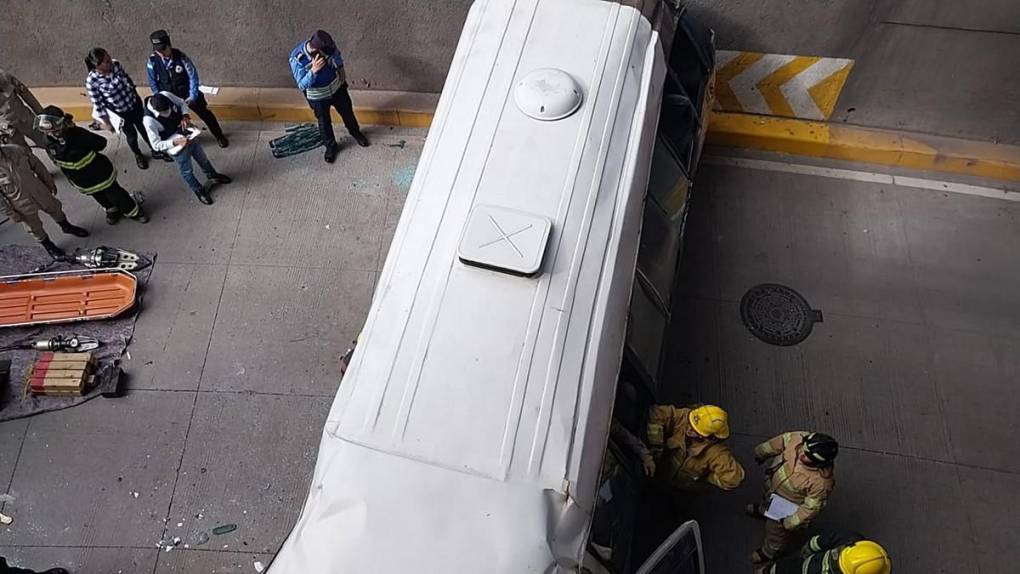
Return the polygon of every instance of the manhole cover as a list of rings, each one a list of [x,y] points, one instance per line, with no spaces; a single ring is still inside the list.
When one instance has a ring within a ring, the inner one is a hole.
[[[804,297],[791,288],[778,284],[761,284],[750,288],[741,300],[740,309],[742,321],[752,334],[764,342],[779,346],[788,346],[800,343],[809,336],[815,322],[823,322],[822,311],[812,309]]]

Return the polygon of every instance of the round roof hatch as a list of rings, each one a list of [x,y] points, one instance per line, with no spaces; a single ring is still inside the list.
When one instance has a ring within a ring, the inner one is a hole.
[[[567,72],[553,68],[542,68],[531,71],[516,84],[514,95],[516,104],[523,113],[537,120],[548,121],[558,120],[569,116],[580,107],[583,98],[580,86]]]

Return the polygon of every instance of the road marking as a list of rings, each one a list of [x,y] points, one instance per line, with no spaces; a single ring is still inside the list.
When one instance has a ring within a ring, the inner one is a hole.
[[[931,190],[1014,201],[1020,201],[1020,191],[1016,191],[944,181],[872,172],[787,163],[759,159],[716,156],[705,156],[701,161],[707,164],[814,176]]]
[[[719,50],[717,54],[716,96],[715,109],[722,111],[752,113],[816,120],[829,119],[854,63],[851,59],[827,58]]]

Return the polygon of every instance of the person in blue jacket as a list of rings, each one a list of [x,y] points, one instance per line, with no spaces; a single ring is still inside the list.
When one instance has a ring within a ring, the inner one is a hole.
[[[324,158],[327,163],[334,163],[338,152],[338,147],[332,125],[330,113],[331,107],[337,110],[350,134],[360,146],[365,147],[371,144],[362,132],[354,113],[352,103],[348,89],[342,56],[333,39],[326,31],[318,30],[309,39],[298,44],[291,53],[289,60],[292,72],[298,88],[303,92],[318,121],[322,140],[326,148]]]
[[[184,100],[190,110],[196,114],[207,126],[221,148],[226,148],[229,144],[214,113],[209,109],[204,94],[199,90],[200,82],[197,70],[190,58],[180,50],[172,47],[169,35],[166,30],[158,30],[149,35],[153,50],[148,59],[147,68],[148,82],[153,95],[163,91],[169,92]]]

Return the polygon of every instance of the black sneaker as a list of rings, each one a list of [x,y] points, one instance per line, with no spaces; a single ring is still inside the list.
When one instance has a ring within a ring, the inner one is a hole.
[[[220,173],[216,173],[210,176],[207,176],[208,181],[212,183],[221,184],[228,184],[232,182],[232,180],[230,177]]]
[[[58,222],[58,224],[63,233],[75,236],[84,238],[89,236],[89,232],[81,227],[76,226],[65,220],[62,222]]]
[[[136,164],[138,168],[144,170],[148,168],[148,160],[141,154],[135,154],[135,158]]]
[[[153,159],[160,160],[164,161],[169,163],[174,161],[173,157],[169,154],[164,152],[153,152]]]
[[[197,197],[200,202],[206,205],[212,205],[214,202],[212,198],[206,190],[202,190],[195,193]]]
[[[366,136],[361,132],[359,131],[351,134],[360,147],[369,147],[370,143]]]
[[[325,162],[331,164],[335,162],[339,150],[338,146],[333,145],[335,146],[327,147],[324,153],[324,158]]]
[[[117,210],[112,211],[106,211],[106,221],[108,225],[115,225],[122,217],[122,213]]]
[[[218,136],[216,140],[220,148],[226,148],[229,146],[229,142],[227,138],[223,135]]]

